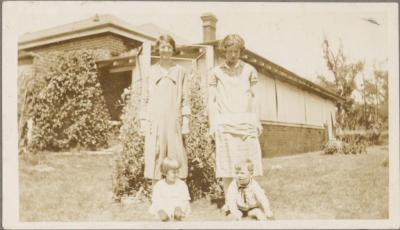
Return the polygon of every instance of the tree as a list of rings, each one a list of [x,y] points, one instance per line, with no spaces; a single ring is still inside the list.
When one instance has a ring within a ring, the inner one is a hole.
[[[336,52],[333,52],[327,39],[325,39],[323,43],[323,55],[327,65],[328,69],[333,73],[334,79],[334,89],[336,93],[342,97],[345,101],[338,102],[337,105],[338,110],[337,113],[337,122],[339,126],[343,129],[355,129],[357,123],[356,119],[357,113],[354,106],[355,102],[353,95],[353,91],[357,89],[356,82],[356,78],[359,73],[363,70],[364,62],[348,63],[347,59],[344,54],[342,44]],[[333,88],[332,85],[328,85],[328,87]]]
[[[64,52],[54,52],[35,54],[32,73],[20,77],[19,84],[18,106],[20,140],[26,139],[26,124],[29,119],[33,124],[31,143],[20,141],[20,150],[27,148],[33,153],[43,150],[67,150],[75,147],[94,148],[103,147],[108,145],[110,125],[108,124],[109,116],[102,93],[102,89],[98,80],[97,68],[95,59],[107,54],[102,50],[75,50]]]
[[[387,71],[379,70],[375,69],[374,74],[372,79],[365,80],[362,88],[363,92],[364,102],[365,111],[367,115],[364,121],[365,129],[380,129],[383,123],[387,121],[388,115],[388,75]]]
[[[374,72],[374,76],[376,80],[377,84],[377,85],[380,89],[378,91],[379,96],[378,96],[381,100],[379,104],[379,108],[378,109],[379,115],[384,123],[387,123],[388,119],[388,99],[389,97],[388,92],[389,94],[388,85],[388,71],[386,70],[375,70]]]

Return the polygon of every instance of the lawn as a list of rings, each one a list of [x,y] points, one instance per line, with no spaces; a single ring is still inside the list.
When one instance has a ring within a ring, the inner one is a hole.
[[[307,153],[293,156],[263,159],[265,177],[257,180],[266,191],[271,203],[276,219],[282,220],[295,219],[381,219],[388,218],[388,167],[383,163],[388,156],[388,146],[373,146],[368,148],[368,153],[361,155],[325,155],[320,152]],[[40,162],[47,167],[39,168],[29,164],[24,160],[20,159],[20,221],[115,221],[156,220],[146,212],[150,203],[130,204],[112,203],[112,193],[111,176],[113,164],[113,155],[103,151],[98,154],[90,154],[82,153],[46,153]],[[228,220],[215,205],[210,204],[208,200],[203,199],[192,202],[192,214],[187,220],[195,221],[214,220]]]

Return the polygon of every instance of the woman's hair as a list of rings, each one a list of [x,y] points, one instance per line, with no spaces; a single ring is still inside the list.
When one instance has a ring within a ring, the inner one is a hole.
[[[173,52],[174,54],[176,50],[176,46],[175,41],[172,37],[172,36],[165,34],[160,36],[158,37],[160,38],[158,38],[154,47],[154,51],[159,54],[159,47],[161,43],[161,42],[165,42],[169,43],[172,47],[173,48]]]
[[[241,53],[245,48],[245,44],[244,39],[240,36],[236,34],[228,34],[224,39],[220,41],[219,46],[220,51],[224,53],[226,52],[227,47],[229,47],[235,45],[239,46]]]
[[[169,171],[167,170],[173,170],[178,169],[182,166],[180,164],[177,160],[167,157],[163,159],[160,169],[162,175],[167,175],[165,174]]]
[[[248,168],[247,169],[250,173],[252,176],[254,172],[254,166],[253,162],[249,159],[247,159],[243,161],[236,164],[235,165],[235,170],[236,172],[240,171],[244,168]]]

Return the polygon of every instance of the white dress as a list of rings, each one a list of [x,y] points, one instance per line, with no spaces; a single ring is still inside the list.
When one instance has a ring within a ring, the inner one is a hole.
[[[216,177],[234,177],[235,174],[234,169],[235,164],[244,160],[249,159],[254,163],[254,176],[262,175],[262,157],[260,144],[259,142],[257,128],[261,125],[255,108],[253,91],[251,93],[251,86],[257,82],[257,72],[254,67],[240,60],[235,67],[231,68],[224,64],[214,67],[209,76],[208,83],[210,87],[215,87],[215,99],[209,103],[215,103],[210,112],[210,129],[215,130],[216,152]]]
[[[179,179],[178,178],[174,184],[169,184],[163,179],[157,182],[154,186],[152,196],[152,203],[149,209],[150,213],[157,216],[160,210],[164,210],[168,214],[170,218],[173,218],[175,208],[180,207],[187,217],[190,212],[190,203],[189,205],[190,198],[189,191],[187,186],[185,182]]]

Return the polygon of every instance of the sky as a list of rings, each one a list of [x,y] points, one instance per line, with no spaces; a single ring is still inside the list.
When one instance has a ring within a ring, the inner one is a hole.
[[[250,3],[228,2],[64,2],[47,2],[15,2],[15,15],[22,15],[17,21],[11,22],[10,26],[15,26],[19,36],[27,32],[33,32],[92,17],[96,14],[111,14],[133,25],[152,23],[172,32],[190,41],[197,42],[202,42],[202,23],[200,17],[203,13],[208,12],[215,14],[218,19],[217,26],[217,38],[223,38],[226,34],[236,33],[242,36],[245,40],[247,48],[259,54],[273,62],[303,77],[314,81],[319,74],[325,75],[328,79],[332,79],[332,75],[328,70],[323,58],[322,47],[323,38],[327,38],[335,50],[341,43],[346,56],[350,62],[364,61],[366,66],[364,77],[370,78],[374,65],[386,69],[390,48],[388,44],[389,24],[388,13],[393,4],[381,3],[377,4],[363,3],[272,3],[254,2]],[[379,23],[379,26],[365,20],[372,19]]]

